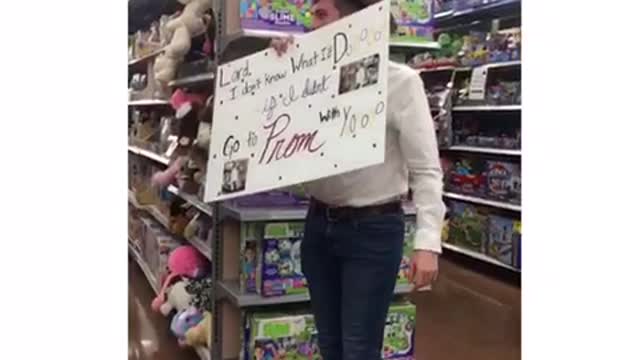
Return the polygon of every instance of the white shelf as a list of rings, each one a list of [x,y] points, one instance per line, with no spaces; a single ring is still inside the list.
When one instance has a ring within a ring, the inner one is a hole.
[[[158,99],[143,99],[139,100],[130,100],[128,104],[130,106],[169,106],[170,102],[168,100]]]
[[[158,154],[152,151],[144,149],[134,146],[129,146],[128,148],[129,152],[133,153],[140,156],[150,159],[164,165],[168,166],[170,161],[170,159],[161,155]]]
[[[401,48],[413,48],[418,49],[435,50],[439,50],[441,47],[439,43],[435,42],[412,42],[408,41],[404,42],[405,41],[391,41],[389,44],[390,47]]]
[[[442,150],[455,151],[469,152],[489,154],[502,155],[517,156],[521,156],[521,150],[507,149],[500,149],[479,147],[467,146],[452,146],[447,148],[443,148]]]
[[[156,207],[148,205],[144,206],[138,203],[133,192],[129,189],[129,196],[128,194],[129,201],[134,207],[140,210],[143,210],[149,213],[155,220],[161,224],[167,229],[169,228],[169,221]]]
[[[520,111],[523,105],[460,105],[458,106],[454,106],[452,110],[455,111]]]
[[[153,273],[146,262],[143,259],[140,254],[136,251],[131,243],[130,239],[128,245],[130,254],[131,254],[138,265],[141,269],[145,276],[149,284],[155,293],[158,294],[160,290],[159,285]]]
[[[223,217],[228,217],[243,222],[274,221],[287,221],[304,220],[307,214],[308,206],[284,207],[238,207],[230,203],[222,204],[222,213]],[[403,204],[404,215],[416,215],[416,209],[414,205],[407,203]]]
[[[189,85],[203,82],[212,81],[215,79],[215,73],[211,72],[181,78],[171,81],[167,84],[171,87],[176,87]]]
[[[491,264],[495,265],[517,272],[521,272],[521,270],[501,262],[484,254],[483,254],[470,250],[454,245],[444,242],[443,241],[442,247],[451,251],[459,253]]]
[[[447,198],[456,200],[465,201],[477,204],[498,208],[514,211],[521,212],[521,205],[512,204],[503,202],[484,199],[472,196],[465,195],[448,192],[446,192],[442,195]]]
[[[211,217],[213,216],[213,208],[202,201],[198,197],[194,195],[188,194],[181,191],[174,185],[170,185],[168,188],[168,191],[175,195],[180,197],[188,203],[192,205],[202,212]]]
[[[238,280],[231,280],[229,281],[218,281],[216,287],[216,294],[219,299],[225,299],[229,301],[237,307],[242,308],[260,306],[268,306],[285,304],[309,302],[309,293],[303,294],[291,295],[268,297],[264,297],[258,294],[244,294],[240,292]],[[402,295],[409,294],[412,289],[412,285],[397,285],[394,291],[395,295]]]
[[[164,47],[163,47],[148,54],[144,56],[134,59],[130,60],[128,63],[129,66],[133,66],[142,63],[144,63],[152,59],[163,52],[164,51]]]

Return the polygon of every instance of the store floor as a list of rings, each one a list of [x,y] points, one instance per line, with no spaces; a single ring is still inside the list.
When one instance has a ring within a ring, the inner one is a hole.
[[[419,308],[417,345],[420,354],[426,354],[428,358],[419,360],[520,360],[521,318],[520,290],[518,286],[512,286],[461,266],[451,261],[443,260],[441,264],[441,274],[437,284],[431,292],[417,295],[414,299]],[[134,261],[130,259],[129,266],[129,360],[198,360],[197,355],[191,349],[181,349],[168,328],[169,320],[151,311],[149,305],[154,295],[143,274]]]

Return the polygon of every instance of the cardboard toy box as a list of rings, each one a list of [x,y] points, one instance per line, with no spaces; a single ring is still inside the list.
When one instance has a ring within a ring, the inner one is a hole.
[[[483,207],[473,205],[461,202],[451,200],[447,202],[449,209],[448,234],[446,241],[451,244],[458,246],[480,253],[485,253],[487,241],[488,227],[488,209]]]
[[[400,303],[398,304],[392,304],[388,313],[385,327],[382,354],[383,360],[414,360],[415,348],[415,337],[416,309],[415,305],[408,303]]]
[[[243,347],[241,359],[250,360],[284,359],[295,360],[321,360],[317,339],[317,333],[313,316],[309,314],[289,315],[274,313],[255,313],[246,315],[245,328],[242,341]]]
[[[306,280],[302,272],[300,248],[304,230],[304,222],[279,222],[265,224],[263,238],[259,245],[259,251],[261,255],[256,282],[256,289],[262,296],[277,296],[306,293],[308,289]]]
[[[491,215],[489,218],[489,233],[487,245],[487,255],[509,266],[515,266],[516,262],[515,240],[515,220],[495,215]]]

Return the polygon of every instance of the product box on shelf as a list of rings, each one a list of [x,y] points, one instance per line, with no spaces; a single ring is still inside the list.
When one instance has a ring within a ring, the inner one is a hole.
[[[383,360],[414,360],[415,342],[416,306],[408,303],[402,303],[398,304],[392,304],[389,310],[386,321],[384,332],[382,355]]]
[[[519,204],[521,195],[521,184],[520,165],[502,161],[487,161],[486,177],[487,179],[487,198]]]
[[[404,239],[403,254],[400,266],[398,273],[397,282],[398,285],[405,285],[409,284],[409,275],[411,267],[411,257],[413,253],[414,248],[414,244],[416,229],[416,221],[415,217],[407,217],[405,221],[405,234]]]
[[[257,293],[257,288],[256,287],[258,270],[260,263],[259,259],[260,257],[258,244],[263,237],[264,225],[261,223],[252,222],[250,223],[241,223],[240,246],[240,251],[241,257],[240,262],[241,266],[240,273],[240,289],[242,293]]]
[[[180,241],[166,231],[163,226],[149,219],[144,219],[145,227],[144,251],[143,256],[145,261],[155,276],[158,282],[161,283],[163,278],[167,272],[167,265],[169,254],[176,248],[181,245]]]
[[[488,214],[489,212],[487,208],[456,201],[450,200],[447,202],[449,210],[448,235],[446,241],[454,245],[479,253],[485,253],[487,241],[488,227]]]
[[[495,215],[489,215],[489,233],[487,245],[487,255],[507,265],[516,267],[516,220],[511,219]]]
[[[514,234],[513,232],[514,241],[515,253],[516,253],[514,266],[518,269],[522,268],[521,258],[522,254],[522,238],[521,221],[516,221],[514,224]]]
[[[274,313],[251,313],[246,316],[243,337],[243,353],[240,359],[251,360],[286,359],[297,360],[321,360],[317,339],[317,333],[313,316],[309,314],[289,315]]]
[[[460,157],[456,158],[443,158],[442,163],[444,175],[445,190],[456,193],[483,197],[486,193],[486,177],[485,173],[486,163],[484,159],[472,157],[467,158]]]
[[[429,24],[432,18],[432,8],[431,6],[432,0],[396,0],[391,2],[391,12],[398,27],[396,32],[392,37],[392,41],[397,42],[401,42],[424,43],[433,41],[433,29]]]
[[[254,30],[275,31],[301,33],[311,28],[311,11],[312,0],[240,0],[240,12],[242,27],[248,30]]]
[[[278,296],[304,293],[308,292],[306,279],[302,273],[300,254],[300,247],[304,232],[304,223],[300,222],[265,223],[263,240],[260,242],[261,248],[260,250],[262,263],[259,267],[260,271],[257,280],[257,289],[260,294],[264,296]]]

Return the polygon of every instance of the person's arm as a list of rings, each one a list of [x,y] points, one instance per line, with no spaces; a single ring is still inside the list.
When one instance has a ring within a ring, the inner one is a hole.
[[[400,138],[400,146],[408,166],[410,187],[413,191],[413,200],[417,209],[417,229],[415,239],[415,250],[426,250],[436,253],[441,253],[441,233],[446,209],[442,199],[443,179],[434,124],[422,81],[416,72],[407,73],[401,84],[402,94],[396,120]]]

